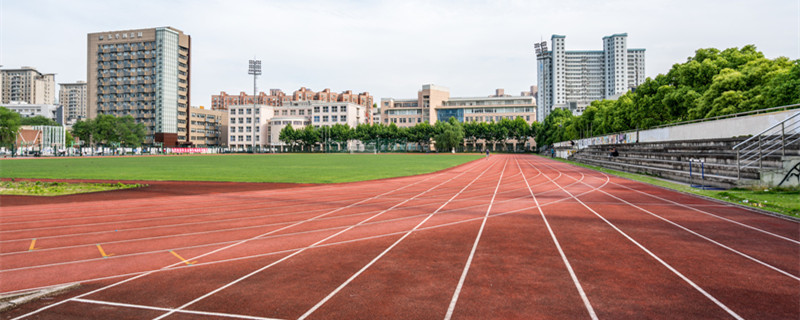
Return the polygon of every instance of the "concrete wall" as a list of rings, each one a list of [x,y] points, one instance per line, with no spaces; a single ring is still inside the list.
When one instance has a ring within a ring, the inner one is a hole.
[[[771,113],[724,119],[683,125],[671,127],[639,131],[639,142],[654,142],[684,140],[727,138],[750,135],[754,135],[784,120],[800,111],[796,109]]]

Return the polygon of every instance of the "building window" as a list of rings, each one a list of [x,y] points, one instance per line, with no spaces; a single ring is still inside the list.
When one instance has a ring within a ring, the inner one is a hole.
[[[344,122],[348,121],[346,119],[346,115],[342,115],[341,117],[340,115],[340,121]]]
[[[332,106],[331,108],[331,112],[338,112],[338,109],[337,111],[338,107],[336,106]]]
[[[320,121],[320,117],[318,116],[314,116],[314,122],[318,122]]]
[[[322,117],[322,121],[325,122],[327,122],[329,118],[326,114],[325,116]]]
[[[315,113],[319,113],[320,111],[320,107],[316,106],[313,108]]]
[[[327,106],[323,106],[322,108],[322,112],[327,112],[325,113],[329,112],[329,107]]]
[[[331,121],[333,122],[337,122],[338,120],[338,119],[337,115],[332,115],[331,117]]]
[[[341,106],[341,110],[342,112],[346,112],[347,111],[347,107],[345,106]]]

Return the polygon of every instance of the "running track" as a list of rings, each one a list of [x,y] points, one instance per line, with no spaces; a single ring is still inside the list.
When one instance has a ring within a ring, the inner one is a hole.
[[[416,319],[561,319],[684,318],[721,319],[800,319],[800,224],[534,156],[496,155],[433,174],[367,182],[272,190],[136,199],[2,207],[0,219],[0,292],[6,293],[80,281],[80,290],[23,306],[0,315],[4,319]]]

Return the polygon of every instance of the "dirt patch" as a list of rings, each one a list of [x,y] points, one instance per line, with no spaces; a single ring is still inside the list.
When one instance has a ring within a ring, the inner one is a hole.
[[[20,206],[24,205],[65,203],[89,201],[135,199],[140,199],[177,196],[250,191],[295,188],[316,185],[314,184],[274,183],[213,182],[193,181],[151,181],[129,180],[92,180],[66,179],[14,179],[18,181],[78,182],[93,183],[108,183],[145,184],[149,186],[139,188],[57,196],[4,195],[0,196],[0,207]]]

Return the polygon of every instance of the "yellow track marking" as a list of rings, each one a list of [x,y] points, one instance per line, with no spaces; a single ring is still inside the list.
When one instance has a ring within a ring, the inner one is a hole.
[[[103,258],[105,258],[115,255],[113,254],[106,254],[102,248],[98,243],[97,245],[96,245]]]
[[[35,248],[35,244],[37,239],[35,238],[33,239],[32,240],[32,241],[30,245],[29,250],[30,251],[36,250],[38,248]]]
[[[171,250],[169,252],[171,253],[182,261],[188,265],[192,265],[196,263],[198,262],[196,261],[191,261],[191,262],[186,260],[179,255],[175,252]]]

